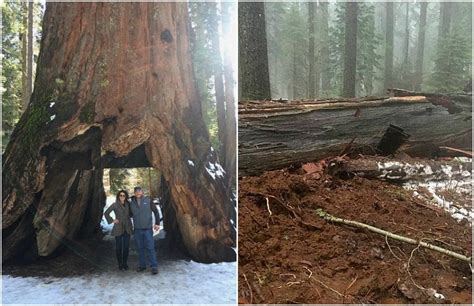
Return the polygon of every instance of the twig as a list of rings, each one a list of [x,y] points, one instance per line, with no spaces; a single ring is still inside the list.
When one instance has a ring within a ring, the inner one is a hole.
[[[410,268],[410,262],[413,256],[414,252],[418,249],[419,249],[420,245],[419,243],[412,251],[410,255],[409,259],[407,263],[407,271],[409,275],[411,280],[416,287],[424,291],[427,288],[421,287],[423,286],[417,284],[414,280],[412,275],[409,270]]]
[[[269,201],[268,197],[266,197],[266,201],[267,209],[269,213],[270,216],[272,216],[272,211],[270,209]]]
[[[346,292],[350,289],[357,279],[359,277],[356,276],[352,282],[350,284],[345,290],[344,292]]]
[[[297,278],[295,274],[287,273],[282,273],[284,274],[279,274],[280,278],[282,276],[293,276],[294,280],[295,279]]]
[[[293,285],[302,283],[299,281],[295,281],[297,282],[287,282],[286,285],[288,285],[290,287]]]
[[[386,234],[385,239],[386,243],[390,251],[394,257],[400,261],[402,260],[396,255],[395,254],[392,250],[390,244],[388,242],[388,238]]]
[[[311,278],[316,281],[323,286],[328,289],[342,297],[345,296],[336,290],[330,287],[321,281],[317,279],[314,277]]]
[[[253,295],[251,287],[249,283],[245,274],[245,272],[243,275],[249,289],[250,293],[250,304],[253,304]]]
[[[436,251],[463,261],[470,262],[471,258],[455,252],[421,241],[423,240],[418,241],[414,239],[395,234],[360,222],[339,218],[331,215],[321,209],[317,209],[316,212],[320,217],[328,221],[349,225],[354,227],[366,229],[373,232],[387,236],[393,239],[415,245],[419,245],[426,248]]]
[[[311,270],[304,266],[302,267],[307,270],[310,274],[309,274],[308,278],[311,278],[313,273]]]

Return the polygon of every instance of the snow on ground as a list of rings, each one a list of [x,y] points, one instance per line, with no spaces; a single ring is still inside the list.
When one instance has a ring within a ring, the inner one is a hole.
[[[65,303],[69,304],[82,303],[107,303],[122,304],[126,303],[135,304],[163,303],[170,304],[174,303],[231,304],[236,304],[236,263],[202,264],[180,260],[181,261],[160,261],[159,266],[159,275],[151,275],[150,271],[138,273],[132,270],[111,272],[95,275],[86,275],[78,277],[61,278],[51,277],[46,278],[30,277],[14,277],[7,275],[2,275],[3,304],[13,303],[18,304],[40,303],[49,304]]]
[[[202,264],[186,260],[166,261],[161,260],[159,264],[159,275],[151,275],[150,270],[139,273],[134,271],[135,266],[131,266],[129,271],[123,271],[114,270],[99,274],[90,274],[77,277],[58,278],[54,277],[13,277],[9,275],[2,275],[2,304],[57,304],[61,303],[74,304],[78,303],[111,304],[176,304],[236,304],[236,263]],[[108,225],[104,217],[100,223],[106,236],[102,240],[107,241],[115,240],[110,234],[113,224]],[[160,231],[153,234],[159,239],[164,238],[165,233],[161,226]],[[108,197],[105,209],[114,201],[113,197]],[[130,254],[137,253],[131,240]]]
[[[432,180],[424,182],[408,182],[403,185],[405,189],[413,191],[414,196],[421,198],[434,205],[442,208],[458,221],[465,219],[471,224],[474,218],[474,209],[471,202],[473,181],[472,173],[464,170],[462,179],[436,180]],[[448,166],[442,169],[448,177],[450,177],[451,167]],[[454,194],[458,196],[451,200],[445,198],[447,194]],[[464,158],[455,158],[458,160],[464,162],[472,162],[472,159]],[[431,169],[424,169],[425,172],[431,171]]]

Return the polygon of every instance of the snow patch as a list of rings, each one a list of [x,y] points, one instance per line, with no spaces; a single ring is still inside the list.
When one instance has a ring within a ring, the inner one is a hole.
[[[206,170],[213,179],[224,177],[225,173],[225,171],[222,167],[218,162],[212,163],[213,162],[208,162],[206,166]]]
[[[8,275],[2,275],[3,303],[27,304],[31,303],[40,304],[177,304],[197,303],[202,304],[236,304],[236,263],[203,264],[181,260],[179,261],[159,261],[159,274],[154,276],[149,273],[136,273],[133,269],[125,272],[121,271],[109,271],[99,274],[91,274],[74,277],[59,278],[55,277],[15,277]]]
[[[55,104],[55,102],[51,102],[49,106],[50,108],[54,106]]]
[[[50,115],[50,121],[53,121],[55,119],[56,115],[52,115],[51,117]]]
[[[189,160],[187,161],[189,165],[194,167],[195,165],[193,161],[191,160]]]

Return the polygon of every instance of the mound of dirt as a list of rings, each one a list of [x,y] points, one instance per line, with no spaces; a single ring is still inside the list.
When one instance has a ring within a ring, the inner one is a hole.
[[[329,176],[321,169],[293,168],[269,172],[257,177],[244,177],[239,180],[239,303],[470,303],[472,299],[471,292],[471,270],[467,263],[437,252],[394,240],[369,231],[327,222],[316,215],[316,209],[320,208],[335,216],[361,222],[401,235],[431,243],[471,257],[471,225],[465,220],[458,222],[442,209],[433,206],[401,187],[385,182],[357,177],[345,180]]]

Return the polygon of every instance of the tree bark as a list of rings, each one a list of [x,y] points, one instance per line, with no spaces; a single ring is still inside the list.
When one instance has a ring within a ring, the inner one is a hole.
[[[424,50],[425,40],[426,24],[427,14],[428,2],[420,2],[420,15],[418,35],[417,51],[415,67],[416,72],[415,83],[415,87],[414,85],[415,90],[419,91],[421,90],[421,86],[423,82],[423,70]]]
[[[315,2],[308,2],[308,31],[309,41],[308,58],[309,62],[308,83],[308,98],[313,99],[316,97],[315,80],[315,60],[316,62],[315,53]]]
[[[353,141],[351,147],[354,152],[366,154],[376,154],[375,149],[389,124],[397,125],[410,135],[409,139],[399,150],[412,156],[429,157],[436,155],[440,146],[449,146],[462,149],[470,148],[472,141],[471,136],[472,132],[470,115],[473,103],[460,99],[452,99],[448,102],[440,103],[438,97],[410,96],[408,97],[374,97],[362,99],[353,99],[339,100],[333,99],[313,101],[275,101],[266,103],[245,101],[239,103],[239,176],[256,175],[268,170],[281,169],[295,163],[307,162],[338,155]],[[454,106],[460,111],[450,112],[446,110]]]
[[[267,43],[264,4],[263,2],[242,2],[238,4],[239,28],[239,58],[239,99],[257,99],[262,100],[271,98],[268,62]]]
[[[86,235],[98,227],[104,205],[102,179],[103,161],[112,157],[125,159],[136,148],[143,147],[149,164],[162,172],[168,183],[178,226],[183,242],[193,259],[202,262],[216,262],[236,259],[232,247],[235,243],[235,232],[229,219],[232,203],[226,197],[225,183],[226,178],[210,145],[193,77],[188,42],[188,16],[187,5],[182,3],[48,3],[43,22],[43,34],[35,87],[30,104],[17,125],[3,157],[3,238],[18,242],[13,235],[27,210],[35,210],[32,223],[27,222],[24,231],[33,229],[37,252],[43,256],[53,253],[64,239],[74,239],[82,232]],[[22,243],[17,247],[8,254],[20,253]]]
[[[394,37],[394,2],[385,2],[386,12],[386,21],[385,44],[385,61],[384,84],[384,91],[388,89],[393,87],[393,59]]]
[[[356,68],[357,46],[357,29],[358,3],[356,2],[345,2],[345,40],[344,63],[343,97],[355,97],[356,95],[355,89],[356,79]]]

